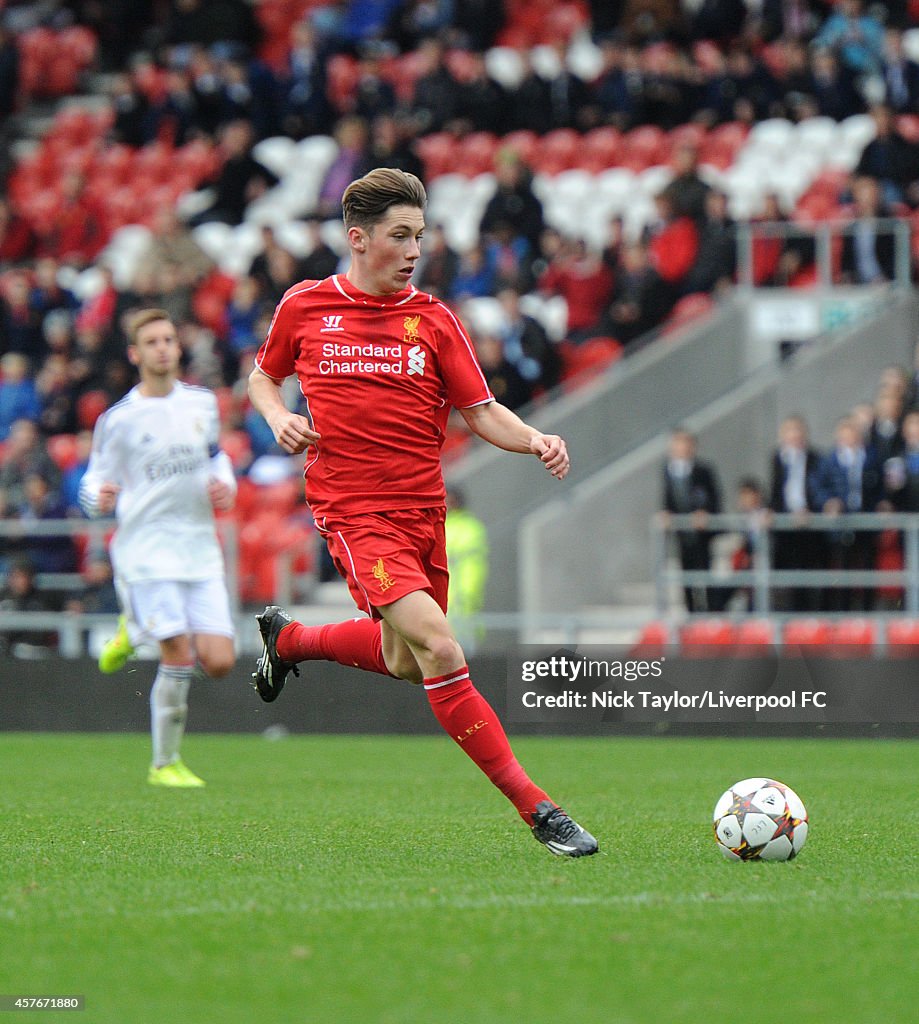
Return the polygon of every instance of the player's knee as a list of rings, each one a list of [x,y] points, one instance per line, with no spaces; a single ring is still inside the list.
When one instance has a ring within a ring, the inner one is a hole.
[[[223,678],[231,671],[235,663],[235,657],[232,652],[227,653],[221,652],[216,652],[199,657],[200,664],[205,673],[211,678]]]
[[[459,644],[451,634],[438,634],[428,640],[426,645],[429,656],[437,665],[442,666],[445,672],[456,666],[457,662],[463,662],[463,653]]]

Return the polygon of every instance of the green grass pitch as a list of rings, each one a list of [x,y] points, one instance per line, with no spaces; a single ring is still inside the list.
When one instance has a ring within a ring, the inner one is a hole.
[[[873,1024],[916,1020],[919,935],[917,862],[919,746],[913,742],[644,739],[517,739],[520,760],[601,840],[601,855],[577,861],[555,859],[535,842],[507,804],[450,742],[439,738],[293,737],[273,743],[257,737],[189,736],[186,761],[209,782],[203,791],[161,791],[146,786],[146,737],[6,734],[0,738],[0,994],[80,994],[87,1000],[80,1024],[333,1022],[337,1024],[459,1024],[579,1021],[674,1024],[714,1021]],[[799,859],[785,864],[729,863],[721,858],[710,835],[710,812],[721,791],[739,778],[769,774],[795,787],[810,809],[811,834]],[[9,1014],[11,1019],[60,1019],[60,1012]]]

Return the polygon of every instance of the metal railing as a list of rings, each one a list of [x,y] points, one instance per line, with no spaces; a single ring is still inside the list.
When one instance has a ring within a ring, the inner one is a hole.
[[[701,528],[695,513],[657,517],[651,524],[657,610],[663,616],[669,609],[671,587],[748,589],[752,597],[751,614],[766,614],[777,610],[774,606],[775,592],[782,588],[813,590],[860,588],[898,588],[903,590],[903,611],[919,615],[919,513],[811,514],[805,517],[788,514],[737,514],[705,515],[703,532],[744,534],[751,539],[751,568],[726,572],[717,570],[689,570],[673,566],[668,554],[677,534],[692,534]],[[903,569],[776,569],[773,563],[772,542],[774,535],[783,531],[835,534],[896,531],[902,535]]]
[[[817,284],[822,287],[830,287],[839,284],[839,268],[840,256],[838,245],[847,236],[854,236],[858,226],[869,222],[879,234],[892,236],[894,244],[893,272],[892,283],[900,287],[908,287],[911,282],[911,225],[907,219],[889,217],[857,221],[824,221],[810,226],[786,222],[748,222],[737,225],[738,252],[737,257],[737,284],[744,288],[769,287],[767,283],[755,283],[754,243],[761,240],[780,239],[786,242],[800,240],[813,241]]]

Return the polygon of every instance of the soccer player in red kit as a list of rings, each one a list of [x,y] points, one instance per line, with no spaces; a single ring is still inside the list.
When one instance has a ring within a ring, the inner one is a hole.
[[[311,628],[294,621],[275,605],[257,617],[264,647],[253,678],[263,700],[275,700],[297,663],[325,659],[422,684],[440,725],[510,800],[538,840],[559,856],[595,854],[598,843],[528,777],[513,753],[497,715],[472,684],[466,659],[446,619],[448,577],[444,534],[445,492],[439,457],[449,410],[457,407],[474,433],[502,449],[536,456],[553,476],[562,480],[570,469],[567,448],[561,437],[540,433],[493,399],[463,327],[447,306],[409,283],[420,252],[426,194],[420,179],[399,170],[378,167],[346,188],[342,204],[351,257],[348,273],[292,286],[281,299],[249,380],[249,396],[285,452],[305,452],[306,493],[314,518],[357,605],[368,617]],[[306,400],[307,416],[291,413],[281,400],[281,383],[295,372]]]

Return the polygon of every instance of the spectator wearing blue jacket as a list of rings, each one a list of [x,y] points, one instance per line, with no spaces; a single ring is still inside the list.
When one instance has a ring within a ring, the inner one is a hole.
[[[881,74],[884,61],[884,28],[876,17],[863,11],[862,0],[841,0],[837,11],[828,18],[811,44],[817,49],[826,48],[838,54],[841,62],[857,75]]]
[[[12,425],[18,419],[38,421],[41,411],[41,403],[37,393],[34,381],[29,374],[30,367],[28,358],[19,352],[7,352],[0,360],[0,441],[5,441],[9,436]]]
[[[818,466],[815,489],[818,508],[826,515],[876,512],[883,499],[883,469],[873,449],[864,445],[857,423],[848,415],[838,421],[835,429],[833,449],[825,455]],[[828,539],[829,568],[834,571],[875,569],[877,533],[873,531],[846,529],[843,524],[841,529],[830,533]],[[875,602],[873,588],[854,587],[850,588],[829,588],[829,606],[832,611],[871,610]]]

